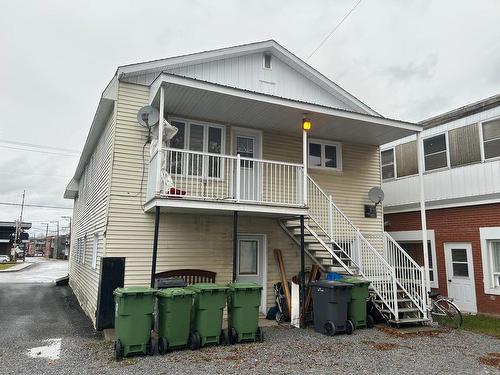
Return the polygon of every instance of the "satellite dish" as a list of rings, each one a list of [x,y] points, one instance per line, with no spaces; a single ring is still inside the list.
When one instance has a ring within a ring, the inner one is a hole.
[[[374,187],[370,189],[368,195],[369,199],[376,205],[380,203],[384,200],[384,193],[382,189],[378,187]]]
[[[159,123],[159,113],[157,109],[151,106],[145,106],[140,109],[137,114],[137,119],[140,125],[147,128],[150,128],[154,126]]]

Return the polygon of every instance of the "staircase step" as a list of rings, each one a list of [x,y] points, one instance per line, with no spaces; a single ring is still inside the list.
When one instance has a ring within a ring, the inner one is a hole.
[[[410,312],[421,311],[417,308],[398,308],[398,312],[401,313],[405,313]],[[387,313],[391,313],[391,311],[387,309],[382,309],[381,312]]]
[[[396,319],[391,319],[388,321],[389,323],[398,324],[406,324],[419,323],[423,323],[429,321],[429,319],[423,318],[400,318],[402,319],[394,320]]]

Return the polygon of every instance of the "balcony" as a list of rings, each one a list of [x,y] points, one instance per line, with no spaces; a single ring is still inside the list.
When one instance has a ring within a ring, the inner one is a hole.
[[[304,177],[304,168],[302,164],[243,157],[239,155],[226,155],[171,148],[164,148],[150,159],[148,185],[145,209],[147,211],[158,205],[177,212],[193,209],[253,212],[273,214],[304,214],[306,208],[303,195]],[[163,164],[158,168],[158,156]]]

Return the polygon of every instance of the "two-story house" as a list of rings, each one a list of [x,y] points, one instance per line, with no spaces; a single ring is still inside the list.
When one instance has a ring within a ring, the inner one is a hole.
[[[428,119],[419,123],[425,128],[421,134],[423,141],[424,183],[431,286],[452,298],[465,311],[496,314],[500,314],[500,94]],[[382,162],[383,188],[386,194],[384,204],[385,228],[419,264],[423,264],[421,233],[416,143],[415,136],[410,136],[382,146]]]
[[[180,269],[200,269],[216,273],[216,282],[225,283],[235,280],[255,281],[263,285],[262,313],[274,304],[273,284],[280,280],[280,273],[273,249],[282,250],[286,272],[291,277],[315,262],[324,271],[335,270],[364,276],[371,280],[381,311],[391,320],[424,319],[426,315],[423,272],[395,242],[392,248],[402,256],[385,258],[384,241],[391,241],[384,233],[381,207],[366,216],[365,205],[374,205],[368,198],[368,190],[381,185],[380,145],[417,133],[421,126],[383,117],[274,41],[255,43],[119,67],[102,95],[74,177],[66,189],[65,197],[74,200],[70,269],[70,284],[84,310],[99,329],[112,324],[113,309],[112,288],[119,285],[149,285],[159,272]],[[151,129],[139,125],[137,114],[143,106],[154,106],[161,121]],[[414,278],[403,277],[395,271],[396,261],[407,262]]]

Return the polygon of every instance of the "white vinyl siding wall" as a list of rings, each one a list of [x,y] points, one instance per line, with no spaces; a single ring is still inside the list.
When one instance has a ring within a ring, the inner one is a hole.
[[[113,133],[115,117],[112,111],[98,143],[85,169],[79,182],[79,191],[78,196],[74,201],[70,260],[69,264],[70,284],[84,311],[95,322],[95,313],[96,309],[99,279],[100,260],[104,251],[104,233],[105,233],[109,183],[112,153]],[[94,235],[98,235],[98,244],[95,270],[92,266],[93,239]],[[78,248],[80,243],[80,251]]]

